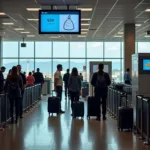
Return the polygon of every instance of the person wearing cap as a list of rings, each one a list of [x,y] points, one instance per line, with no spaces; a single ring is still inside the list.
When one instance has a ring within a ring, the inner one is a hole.
[[[108,86],[111,84],[111,80],[110,79],[109,74],[103,71],[104,70],[104,66],[103,64],[99,64],[98,68],[99,70],[98,72],[94,73],[92,78],[91,83],[94,87],[95,88],[94,90],[97,106],[96,104],[97,108],[96,107],[97,111],[97,118],[96,120],[100,121],[101,113],[100,105],[102,101],[102,108],[103,120],[106,120],[106,102],[108,90]]]
[[[6,69],[3,65],[0,70],[0,93],[4,92],[3,91],[4,85],[4,77],[3,73],[4,73]]]

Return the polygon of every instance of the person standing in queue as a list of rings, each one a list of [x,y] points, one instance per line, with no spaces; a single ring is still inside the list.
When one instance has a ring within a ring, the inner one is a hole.
[[[54,75],[54,92],[55,90],[58,98],[59,96],[60,102],[60,113],[64,113],[66,112],[62,111],[61,107],[62,93],[63,81],[61,73],[62,69],[63,69],[61,64],[58,64],[57,66],[57,70]]]
[[[125,73],[124,76],[124,83],[130,85],[131,85],[131,79],[130,74],[130,70],[131,69],[127,68]]]
[[[19,102],[20,102],[19,105],[19,114],[20,118],[23,118],[23,100],[24,90],[26,86],[26,78],[24,74],[24,73],[21,72],[21,68],[22,70],[21,65],[17,65],[18,73],[21,77],[22,78],[23,86],[22,91],[21,92],[22,96]]]
[[[65,99],[67,99],[67,93],[69,96],[68,89],[68,82],[70,75],[69,71],[70,72],[69,68],[68,70],[67,68],[67,73],[64,74],[63,79],[65,86],[64,84],[65,90]]]
[[[3,65],[0,70],[0,93],[2,93],[4,89],[4,80],[5,82],[4,77],[3,73],[4,73],[6,69]]]
[[[81,80],[79,74],[78,76],[78,72],[77,68],[74,68],[73,67],[72,72],[69,78],[68,85],[69,90],[71,98],[71,108],[73,111],[73,102],[77,101],[78,103],[81,89]]]
[[[103,64],[99,64],[99,71],[95,73],[94,72],[91,82],[91,84],[96,88],[94,89],[96,101],[97,105],[96,104],[97,108],[97,118],[96,120],[100,121],[101,111],[100,106],[102,100],[102,108],[103,120],[106,120],[106,102],[108,90],[108,86],[111,84],[111,80],[110,79],[109,74],[103,71],[104,67],[104,65]]]
[[[13,123],[14,121],[14,103],[15,105],[15,114],[16,118],[15,123],[17,124],[18,123],[19,109],[20,102],[22,98],[22,94],[21,92],[23,88],[23,84],[22,79],[20,75],[18,75],[18,70],[16,66],[14,66],[11,71],[11,72],[7,77],[4,88],[4,91],[8,93],[8,97],[10,102],[10,109],[11,123]]]

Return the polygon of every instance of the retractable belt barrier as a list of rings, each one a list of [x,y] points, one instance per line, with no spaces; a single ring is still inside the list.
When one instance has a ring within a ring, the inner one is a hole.
[[[107,109],[110,114],[113,118],[118,119],[118,108],[122,106],[126,106],[125,107],[129,104],[127,104],[128,94],[125,92],[117,90],[111,87],[109,87],[108,90],[107,105]]]
[[[29,87],[25,88],[24,92],[23,101],[23,109],[24,111],[28,110],[32,107],[40,100],[41,92],[41,86],[40,84],[36,84],[36,85]],[[0,126],[6,124],[10,117],[10,106],[8,96],[7,94],[0,94]]]
[[[136,98],[136,126],[137,134],[141,135],[140,136],[139,138],[142,140],[144,140],[144,144],[149,145],[150,145],[150,117],[149,119],[150,115],[150,99],[149,97],[145,98],[143,96],[139,95]]]

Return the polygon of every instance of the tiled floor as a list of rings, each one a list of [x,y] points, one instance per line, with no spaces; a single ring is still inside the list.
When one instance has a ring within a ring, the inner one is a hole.
[[[102,121],[98,122],[94,120],[96,119],[87,120],[86,115],[86,111],[84,120],[73,120],[70,115],[70,101],[63,100],[63,108],[65,109],[66,113],[59,116],[49,117],[47,111],[47,98],[44,99],[40,105],[39,105],[32,111],[25,115],[24,119],[17,125],[13,125],[8,129],[3,132],[0,132],[0,150],[150,150],[150,147],[144,146],[140,140],[133,134],[129,132],[118,132],[117,128],[116,121],[115,121],[109,117],[107,121]],[[85,102],[85,112],[86,110],[86,100]]]

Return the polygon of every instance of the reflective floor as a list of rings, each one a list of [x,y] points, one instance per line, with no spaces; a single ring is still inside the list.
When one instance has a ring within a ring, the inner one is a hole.
[[[5,130],[4,132],[0,132],[0,150],[150,150],[150,147],[144,146],[140,140],[133,134],[129,132],[118,132],[116,122],[108,116],[107,121],[103,121],[97,122],[93,117],[91,120],[87,120],[86,115],[86,111],[84,120],[73,120],[70,114],[70,101],[63,100],[62,108],[67,112],[58,117],[54,116],[49,118],[47,111],[47,98],[45,97],[41,104],[37,106],[34,110],[27,113],[22,121],[17,125],[11,125],[9,129]],[[85,102],[85,112],[86,110],[86,100]]]

